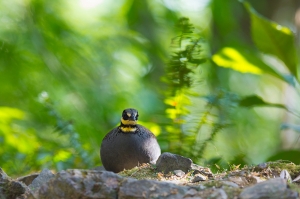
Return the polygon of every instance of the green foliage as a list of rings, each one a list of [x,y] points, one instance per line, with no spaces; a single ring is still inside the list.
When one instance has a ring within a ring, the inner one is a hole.
[[[205,105],[206,109],[203,113],[196,125],[192,131],[193,135],[196,139],[193,140],[193,144],[191,145],[192,149],[189,151],[189,155],[194,158],[195,161],[199,161],[203,159],[204,154],[207,149],[208,145],[212,143],[217,135],[217,134],[222,132],[226,128],[231,125],[232,125],[232,121],[230,119],[226,119],[232,114],[232,110],[237,106],[238,97],[236,94],[228,92],[224,90],[219,90],[214,94],[202,97],[207,101],[207,104]],[[210,130],[209,135],[204,139],[199,139],[203,134],[202,128],[205,128],[205,126],[209,126]],[[216,111],[218,114],[216,117]],[[211,161],[210,159],[206,162]]]
[[[251,48],[246,51],[239,47],[225,47],[218,53],[212,56],[212,59],[218,66],[231,68],[240,72],[258,74],[267,73],[272,75],[283,80],[292,85],[295,85],[294,78],[297,78],[297,60],[295,44],[295,39],[292,31],[288,28],[272,22],[261,16],[253,9],[249,3],[243,2],[248,11],[251,19],[251,35],[257,49],[264,53],[266,53],[275,56],[283,62],[286,66],[292,76],[289,76],[278,71],[264,62],[257,52],[258,51]]]
[[[284,81],[285,81],[291,85],[295,85],[293,77],[279,72],[264,62],[255,50],[250,50],[246,51],[241,48],[225,47],[218,52],[219,53],[212,55],[212,59],[218,66],[223,67],[230,68],[239,72],[244,73],[250,73],[258,75],[265,73],[269,74]]]
[[[202,50],[201,45],[201,38],[193,33],[194,26],[190,23],[188,18],[180,18],[176,27],[180,31],[179,35],[172,39],[171,45],[174,50],[166,69],[167,76],[166,79],[170,90],[173,95],[177,92],[181,92],[183,89],[190,88],[192,84],[192,78],[191,74],[195,70],[194,68],[198,66],[207,60],[200,55]]]
[[[187,18],[181,18],[178,22],[179,35],[172,40],[173,55],[171,57],[167,69],[166,80],[169,89],[166,92],[166,98],[165,103],[170,106],[166,110],[168,117],[173,121],[172,125],[166,126],[167,134],[162,135],[162,139],[168,143],[168,150],[188,156],[198,163],[203,159],[203,155],[206,149],[208,144],[212,142],[218,133],[228,126],[230,121],[224,119],[230,111],[229,111],[235,104],[236,95],[230,93],[222,90],[209,96],[204,97],[207,101],[205,109],[201,114],[201,116],[197,115],[192,126],[186,126],[192,123],[189,121],[189,117],[194,114],[190,110],[197,105],[192,103],[193,98],[201,98],[199,93],[193,91],[197,86],[196,82],[200,72],[197,73],[197,67],[204,63],[206,59],[201,51],[204,42],[201,40],[201,36],[194,33],[194,28]],[[198,139],[203,135],[203,130],[201,130],[207,126],[211,129],[208,136],[204,139]],[[213,114],[217,109],[223,116],[217,117]]]
[[[246,54],[242,49],[237,49],[228,47],[224,47],[226,48],[221,49],[221,51],[214,55],[213,54],[212,60],[218,65],[222,67],[226,67],[230,68],[239,72],[246,73],[261,74],[262,70],[258,67],[255,65],[261,65],[265,66],[265,68],[269,67],[265,64],[257,57]]]
[[[291,74],[292,75],[287,75],[274,69],[268,65],[264,63],[255,51],[245,52],[242,49],[233,47],[225,47],[218,53],[212,56],[212,60],[219,66],[224,67],[228,67],[243,73],[251,73],[259,75],[264,72],[273,75],[273,76],[285,81],[291,85],[295,86],[295,80],[297,77],[297,60],[294,35],[289,28],[280,26],[280,25],[270,21],[261,16],[253,9],[249,3],[243,2],[248,11],[251,18],[251,28],[252,38],[257,48],[261,51],[275,56],[283,62]],[[270,106],[287,109],[284,105],[278,104],[272,104],[264,102],[260,96],[251,96],[241,101],[240,105],[245,107],[262,106]]]
[[[270,107],[283,109],[297,116],[298,114],[290,110],[287,106],[277,103],[268,103],[261,97],[254,94],[243,97],[236,93],[232,93],[221,90],[205,97],[208,101],[206,108],[196,120],[192,126],[186,126],[190,122],[187,115],[192,115],[191,110],[198,106],[195,104],[191,103],[191,90],[196,86],[190,83],[198,77],[188,76],[195,71],[185,66],[181,60],[185,60],[187,64],[191,58],[186,58],[178,48],[181,44],[182,40],[180,36],[176,40],[177,52],[171,59],[167,72],[167,76],[170,80],[169,87],[173,88],[172,93],[178,93],[172,98],[167,98],[166,103],[174,107],[166,109],[169,116],[173,121],[174,126],[166,128],[170,135],[168,140],[179,140],[183,142],[172,142],[171,149],[187,155],[197,162],[203,162],[203,158],[210,149],[210,145],[217,139],[217,135],[229,127],[235,125],[234,114],[242,108],[261,107]],[[212,60],[219,66],[233,69],[242,73],[250,73],[260,75],[265,73],[284,81],[294,87],[297,76],[295,49],[293,43],[294,37],[288,28],[282,27],[261,17],[251,8],[250,4],[245,3],[251,17],[251,29],[252,37],[256,46],[246,49],[236,45],[223,47],[222,49],[212,56]],[[273,55],[282,60],[291,74],[287,74],[280,72],[268,63],[263,60],[262,52]],[[239,162],[244,164],[247,157],[243,152],[230,159],[237,164]],[[197,40],[192,31],[192,25],[188,24],[186,30],[187,38]],[[215,164],[216,156],[205,161],[206,163]],[[224,160],[220,162],[221,158],[216,161],[224,167]],[[203,133],[203,127],[207,132],[208,128],[210,132]],[[197,91],[196,96],[202,94]],[[283,50],[289,48],[288,52]]]
[[[69,141],[68,147],[63,147],[67,149],[65,151],[61,151],[58,156],[53,160],[55,161],[59,161],[63,160],[65,165],[64,164],[64,168],[66,168],[70,166],[76,162],[76,164],[80,167],[86,167],[84,166],[92,167],[94,164],[84,148],[83,149],[82,145],[79,140],[79,134],[75,131],[74,126],[72,121],[65,121],[61,116],[55,109],[54,104],[46,92],[42,92],[39,96],[39,100],[44,106],[49,115],[55,119],[56,124],[54,130],[62,136],[67,136],[67,137]]]
[[[189,112],[186,107],[186,106],[191,104],[189,91],[195,82],[195,78],[192,74],[200,64],[204,62],[205,60],[201,54],[201,40],[199,35],[194,34],[194,27],[190,23],[188,18],[180,18],[176,27],[179,31],[179,35],[172,39],[172,48],[174,50],[166,69],[166,76],[165,81],[168,85],[168,89],[165,93],[166,96],[165,103],[170,106],[166,109],[167,116],[173,121],[172,125],[166,126],[167,134],[162,136],[164,141],[167,142],[168,149],[177,153],[186,154],[190,151],[189,147],[193,141],[195,135],[188,135],[182,131],[182,125],[186,123],[185,118]]]
[[[292,85],[299,94],[299,64],[294,43],[295,39],[290,29],[279,25],[282,21],[273,22],[267,19],[285,15],[278,14],[282,6],[271,7],[263,1],[247,1],[250,3],[241,3],[236,0],[218,0],[185,2],[151,1],[128,0],[120,1],[98,1],[98,5],[90,6],[91,1],[52,1],[38,0],[20,1],[0,1],[0,108],[0,166],[11,175],[25,174],[45,167],[58,170],[69,168],[88,168],[100,165],[99,150],[102,138],[119,123],[121,111],[125,108],[132,107],[139,110],[141,123],[155,133],[163,150],[189,156],[197,163],[215,165],[227,168],[232,165],[259,163],[280,152],[285,145],[279,134],[282,129],[298,130],[299,108],[295,103],[286,104],[287,100],[299,101],[300,95],[288,96],[285,86]],[[291,122],[282,120],[292,117]],[[262,17],[254,8],[266,16]],[[169,53],[170,39],[172,53]],[[296,142],[291,147],[298,147]],[[178,36],[171,40],[173,34]]]
[[[1,143],[0,152],[0,157],[1,167],[7,168],[12,175],[16,175],[21,173],[25,170],[33,170],[38,168],[43,166],[37,162],[38,152],[40,145],[36,136],[36,132],[32,129],[28,129],[24,128],[24,122],[28,119],[25,113],[21,110],[16,108],[6,107],[0,107],[0,145]]]
[[[244,107],[251,108],[249,107],[262,106],[267,106],[281,108],[286,109],[286,107],[284,105],[280,104],[274,104],[265,102],[261,97],[254,95],[250,96],[248,96],[240,100],[239,105],[239,106]]]
[[[217,53],[212,56],[212,59],[218,66],[230,68],[243,73],[250,73],[258,75],[265,73],[269,74],[293,86],[297,89],[296,85],[298,85],[297,76],[298,60],[296,54],[297,50],[296,50],[294,34],[292,32],[289,28],[282,26],[265,18],[260,15],[251,7],[250,3],[244,2],[243,4],[248,12],[251,21],[250,25],[251,38],[255,46],[248,46],[246,51],[236,45],[229,47],[224,47]],[[250,108],[255,107],[271,107],[280,108],[289,112],[299,117],[299,114],[293,110],[293,112],[289,106],[277,103],[268,103],[262,97],[255,94],[248,94],[248,96],[240,99],[238,105],[242,107]],[[264,52],[270,56],[273,56],[280,60],[285,66],[286,71],[291,74],[286,74],[286,72],[279,71],[277,66],[272,65],[272,62],[266,63],[264,58],[263,60]],[[296,125],[291,125],[285,124],[284,128],[291,128]],[[296,155],[291,155],[290,160],[296,157]],[[297,142],[293,145],[296,146]],[[280,157],[275,155],[274,157]]]
[[[280,25],[270,21],[261,16],[253,9],[249,3],[245,2],[244,4],[248,11],[250,15],[251,19],[251,30],[252,38],[254,42],[258,49],[265,53],[267,53],[275,56],[281,60],[284,63],[293,76],[297,77],[297,60],[294,35],[290,29],[286,27],[280,26]]]
[[[251,30],[252,38],[255,44],[255,47],[262,52],[275,56],[279,59],[285,64],[291,75],[289,75],[279,72],[271,66],[265,63],[257,51],[251,48],[246,51],[239,47],[225,47],[216,54],[212,56],[212,60],[219,66],[224,67],[228,67],[243,73],[251,73],[259,75],[263,73],[267,73],[273,76],[285,81],[291,85],[295,85],[294,78],[297,78],[297,60],[295,44],[295,39],[290,29],[280,26],[280,25],[270,21],[261,16],[253,9],[249,3],[243,2],[248,11],[251,18]]]

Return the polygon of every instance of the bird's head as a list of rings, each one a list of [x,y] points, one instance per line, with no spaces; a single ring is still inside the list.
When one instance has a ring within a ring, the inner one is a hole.
[[[136,126],[138,118],[138,112],[137,110],[132,108],[128,108],[123,111],[121,119],[121,130],[124,132],[132,132],[136,131]]]

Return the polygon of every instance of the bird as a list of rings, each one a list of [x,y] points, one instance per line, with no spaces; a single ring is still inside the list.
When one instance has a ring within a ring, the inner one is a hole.
[[[142,125],[136,124],[139,116],[137,109],[129,108],[122,112],[121,122],[119,126],[113,129],[103,138],[100,149],[100,158],[105,170],[110,171],[117,173],[121,171],[131,169],[144,163],[148,163],[155,164],[157,160],[161,153],[160,147],[154,134]]]

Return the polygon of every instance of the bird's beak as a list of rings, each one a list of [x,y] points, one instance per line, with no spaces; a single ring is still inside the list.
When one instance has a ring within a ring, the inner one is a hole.
[[[128,120],[133,121],[135,121],[135,114],[127,113],[128,119]]]
[[[131,115],[128,119],[128,120],[133,121],[135,121],[135,119],[134,115]]]

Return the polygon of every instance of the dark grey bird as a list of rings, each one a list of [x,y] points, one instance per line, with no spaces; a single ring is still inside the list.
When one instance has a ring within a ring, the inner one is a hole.
[[[104,138],[101,145],[100,152],[101,160],[104,167],[107,171],[119,172],[125,169],[130,169],[143,163],[150,163],[155,164],[157,160],[161,153],[160,147],[154,134],[149,130],[141,125],[137,124],[138,116],[138,111],[134,109],[130,108],[124,110],[122,114],[121,120],[121,124],[117,127],[110,131]]]

